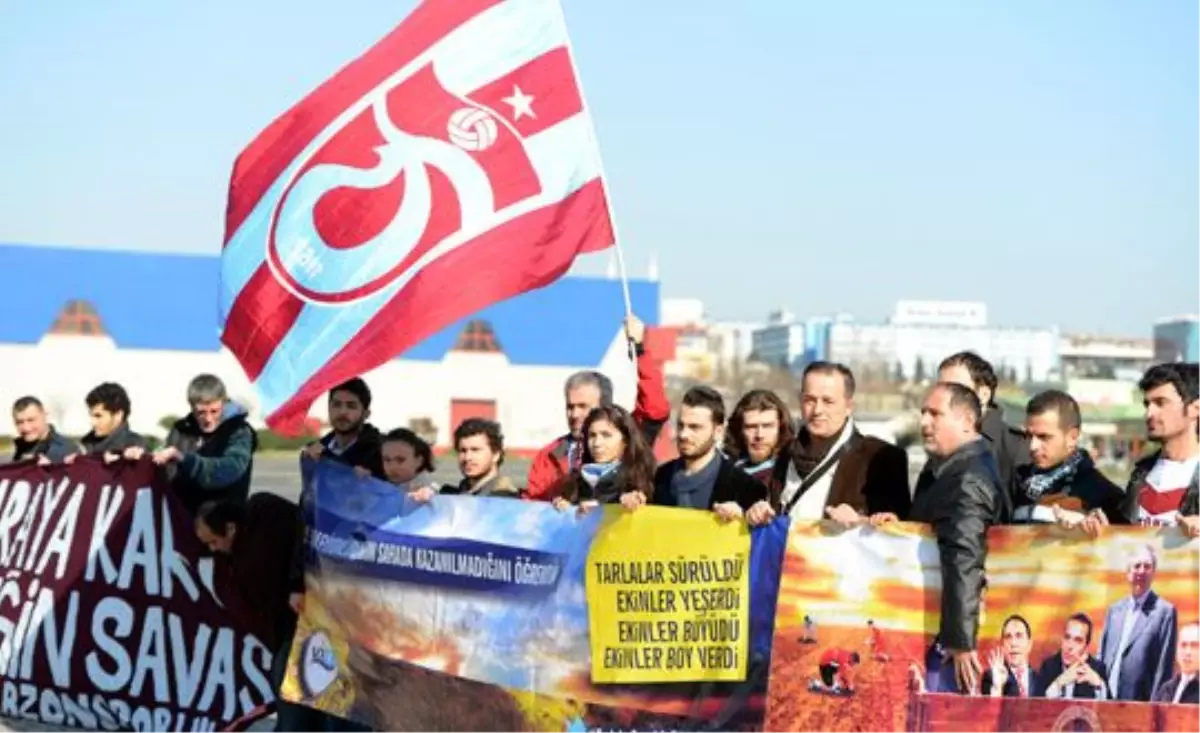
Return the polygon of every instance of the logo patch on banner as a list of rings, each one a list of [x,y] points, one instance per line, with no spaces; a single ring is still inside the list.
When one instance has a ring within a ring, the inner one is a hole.
[[[316,631],[304,640],[302,647],[301,683],[306,697],[317,697],[337,679],[339,674],[337,660],[331,640],[323,631]]]

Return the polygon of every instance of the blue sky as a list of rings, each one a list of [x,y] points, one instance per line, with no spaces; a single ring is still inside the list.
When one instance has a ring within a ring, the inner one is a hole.
[[[714,317],[756,319],[782,305],[802,315],[846,311],[865,319],[882,319],[900,298],[983,299],[998,325],[1041,325],[1148,336],[1152,319],[1196,309],[1200,295],[1197,4],[1181,1],[1027,0],[890,2],[563,0],[584,85],[595,119],[630,273],[642,276],[655,253],[667,296],[701,296]],[[235,156],[268,122],[401,21],[413,2],[284,0],[179,2],[6,0],[0,7],[0,241],[217,253],[220,247],[228,172]],[[583,269],[603,272],[604,257]]]

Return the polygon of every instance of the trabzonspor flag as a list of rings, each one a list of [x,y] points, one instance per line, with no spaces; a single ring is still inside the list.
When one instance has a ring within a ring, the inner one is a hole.
[[[547,284],[566,273],[577,254],[609,247],[614,239],[593,130],[568,51],[565,22],[557,0],[425,0],[393,32],[272,123],[237,157],[230,182],[219,303],[223,341],[257,387],[270,427],[287,431],[298,428],[315,398],[335,384],[376,367],[453,322],[498,301]]]

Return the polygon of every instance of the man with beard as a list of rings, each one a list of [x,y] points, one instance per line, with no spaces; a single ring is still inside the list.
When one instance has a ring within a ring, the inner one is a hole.
[[[1010,489],[1017,468],[1027,465],[1030,460],[1028,445],[1021,430],[1006,423],[1002,409],[995,402],[998,380],[993,367],[989,362],[973,352],[965,351],[948,356],[939,366],[938,377],[939,382],[953,382],[968,388],[976,393],[983,408],[983,418],[980,432],[994,455],[1002,487],[1006,490]]]
[[[1017,468],[1012,494],[1014,504],[1013,524],[1060,522],[1067,526],[1080,526],[1087,515],[1100,512],[1112,523],[1129,524],[1131,519],[1124,514],[1125,492],[1096,469],[1089,454],[1079,447],[1081,419],[1078,403],[1069,395],[1057,389],[1035,395],[1027,404],[1025,430],[1029,438],[1031,464]]]
[[[790,445],[795,436],[793,421],[787,406],[773,390],[755,389],[745,394],[738,403],[729,419],[724,444],[725,455],[750,476],[769,486],[774,473],[774,466],[780,447]]]
[[[853,526],[869,515],[887,513],[902,520],[907,518],[911,501],[906,452],[873,436],[863,436],[853,422],[855,380],[852,371],[841,363],[815,362],[806,367],[802,377],[801,402],[802,426],[794,440],[781,447],[773,468],[771,497],[748,511],[747,520],[753,525],[767,524],[778,514],[787,514],[795,520],[815,520],[830,518],[846,526]]]
[[[25,396],[15,401],[12,411],[17,436],[14,441],[14,454],[12,459],[13,463],[29,460],[35,460],[42,464],[59,463],[78,451],[78,447],[68,438],[58,433],[48,420],[43,404],[37,397]]]
[[[380,431],[366,421],[370,418],[371,391],[363,379],[355,377],[333,388],[328,394],[328,413],[331,430],[319,440],[308,445],[305,449],[306,456],[313,460],[327,458],[354,467],[360,475],[386,480],[383,470],[381,449],[382,437]]]
[[[520,493],[507,477],[500,475],[499,470],[504,460],[504,443],[500,424],[494,421],[478,418],[470,418],[463,421],[455,431],[454,439],[459,465],[464,479],[456,486],[450,485],[443,487],[441,493],[447,495],[489,496],[496,497],[517,497]]]
[[[1161,446],[1159,450],[1136,464],[1126,490],[1131,513],[1136,511],[1136,519],[1144,524],[1160,526],[1182,525],[1190,537],[1200,536],[1200,426],[1200,389],[1197,363],[1159,364],[1148,370],[1138,385],[1144,394],[1147,437]]]
[[[569,432],[540,450],[531,463],[525,490],[526,499],[552,502],[560,495],[568,479],[579,470],[585,440],[580,432],[587,416],[595,407],[613,405],[613,385],[608,377],[596,371],[582,371],[569,376],[564,388],[565,410]],[[638,379],[636,401],[632,414],[641,429],[647,445],[653,447],[663,424],[670,417],[670,406],[665,390],[661,364],[644,352],[645,325],[633,315],[625,320],[625,336],[635,349]]]
[[[931,524],[937,538],[942,576],[942,600],[938,638],[952,659],[958,688],[972,694],[978,690],[982,667],[976,648],[989,528],[1006,520],[1008,513],[1007,492],[1001,488],[992,453],[978,432],[983,410],[975,392],[957,383],[938,383],[928,391],[921,412],[921,433],[930,464],[916,487],[909,520]],[[872,515],[871,524],[879,525],[897,521],[895,514]]]
[[[1109,695],[1105,680],[1107,670],[1103,662],[1090,655],[1089,648],[1093,633],[1093,623],[1084,613],[1077,613],[1067,618],[1059,652],[1045,659],[1038,673],[1034,696],[1056,699],[1078,699],[1107,700]]]
[[[985,696],[998,697],[1030,697],[1034,686],[1034,674],[1030,666],[1029,656],[1032,644],[1031,628],[1027,620],[1019,615],[1011,615],[1002,624],[1000,645],[993,649],[989,657],[989,669],[984,672],[981,683],[981,694]]]
[[[711,510],[725,521],[743,517],[745,510],[767,497],[767,487],[752,478],[724,457],[717,448],[724,436],[725,412],[723,397],[709,386],[698,386],[689,390],[683,397],[676,428],[679,457],[659,467],[655,475],[652,503],[656,505]],[[640,492],[626,492],[620,501],[627,508],[634,508],[645,501]]]
[[[80,440],[87,455],[103,456],[106,462],[111,462],[123,456],[140,458],[148,443],[144,437],[129,429],[128,420],[131,409],[131,401],[125,389],[119,384],[108,382],[99,385],[90,391],[84,400],[88,407],[92,430]]]

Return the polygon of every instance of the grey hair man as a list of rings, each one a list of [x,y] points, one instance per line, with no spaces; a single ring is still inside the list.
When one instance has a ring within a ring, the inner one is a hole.
[[[229,399],[225,385],[217,376],[202,373],[191,381],[187,390],[189,414],[175,423],[167,438],[165,447],[153,455],[155,463],[166,466],[174,490],[193,517],[201,504],[207,501],[244,501],[248,498],[252,474],[253,454],[257,447],[257,436],[247,419],[247,410]]]
[[[595,408],[613,403],[613,385],[608,377],[596,371],[581,371],[570,376],[564,386],[565,408],[568,432],[543,448],[532,460],[524,496],[532,500],[552,501],[560,495],[564,485],[572,473],[578,470],[583,447],[580,432],[587,416]],[[644,350],[645,325],[633,315],[625,319],[624,328],[626,338],[635,347],[638,378],[636,403],[632,413],[649,445],[653,446],[661,427],[670,418],[670,404],[666,395],[661,364]]]
[[[1108,609],[1101,638],[1100,656],[1108,671],[1108,684],[1114,700],[1150,701],[1155,691],[1170,678],[1174,670],[1178,619],[1177,610],[1171,602],[1158,595],[1152,588],[1157,570],[1157,554],[1153,545],[1143,544],[1135,547],[1127,558],[1126,566],[1129,594]]]

